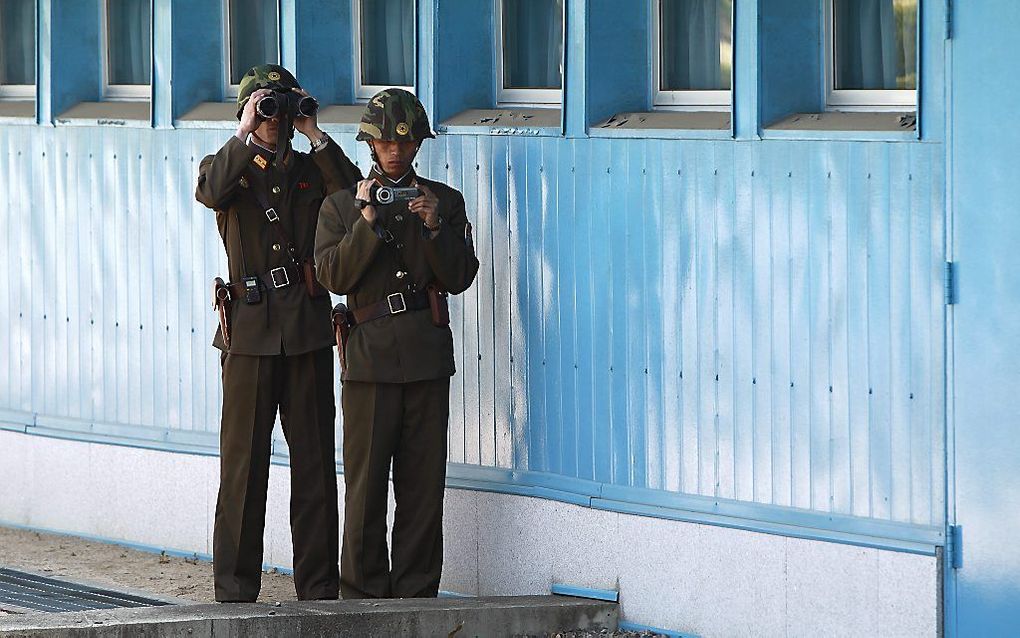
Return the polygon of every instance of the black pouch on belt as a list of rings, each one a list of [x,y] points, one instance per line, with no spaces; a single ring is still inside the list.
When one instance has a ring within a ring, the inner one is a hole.
[[[432,321],[435,326],[440,327],[449,326],[450,322],[448,299],[448,293],[433,285],[427,286],[427,293]]]

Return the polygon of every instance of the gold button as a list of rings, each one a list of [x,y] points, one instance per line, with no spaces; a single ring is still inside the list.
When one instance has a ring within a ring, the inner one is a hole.
[[[272,188],[272,192],[275,194],[279,194],[281,192],[281,188],[278,186],[273,186]]]
[[[275,243],[274,245],[273,243],[272,249],[277,252],[281,250],[281,246],[279,243]]]

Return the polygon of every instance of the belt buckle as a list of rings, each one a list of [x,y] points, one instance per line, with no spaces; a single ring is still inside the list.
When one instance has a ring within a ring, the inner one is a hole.
[[[278,267],[273,269],[269,272],[274,288],[280,289],[291,284],[286,267]]]
[[[403,293],[400,292],[394,293],[387,296],[387,301],[390,312],[390,314],[399,314],[405,312],[407,309]]]
[[[279,220],[278,214],[276,213],[275,208],[269,207],[271,208],[266,209],[265,214],[269,222],[272,223],[278,222]]]

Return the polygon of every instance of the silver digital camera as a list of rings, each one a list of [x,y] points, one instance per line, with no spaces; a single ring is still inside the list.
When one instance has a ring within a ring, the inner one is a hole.
[[[418,188],[414,187],[396,187],[380,186],[373,190],[373,198],[375,202],[381,205],[385,205],[397,202],[408,202],[418,197],[422,194]]]

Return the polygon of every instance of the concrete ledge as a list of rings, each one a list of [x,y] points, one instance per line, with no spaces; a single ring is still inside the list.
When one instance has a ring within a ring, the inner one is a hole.
[[[513,597],[328,601],[282,603],[278,606],[262,604],[217,604],[29,615],[0,618],[0,636],[56,638],[88,637],[93,638],[141,636],[156,638],[175,636],[203,637],[224,636],[330,637],[379,636],[498,636],[543,634],[582,629],[615,631],[618,627],[618,609],[616,603],[551,596]]]
[[[849,112],[833,111],[831,112],[793,114],[765,128],[772,130],[833,131],[903,132],[916,130],[916,113],[904,111],[888,112]]]
[[[481,135],[557,136],[561,134],[561,110],[557,108],[539,108],[529,107],[511,108],[507,107],[490,109],[468,109],[434,127],[437,133]]]
[[[6,100],[0,100],[0,119],[24,120],[27,119],[34,123],[35,115],[35,104],[34,100]]]
[[[141,128],[150,127],[150,102],[146,100],[134,100],[130,101],[116,100],[98,102],[80,102],[55,118],[55,124],[66,126],[115,126]]]

